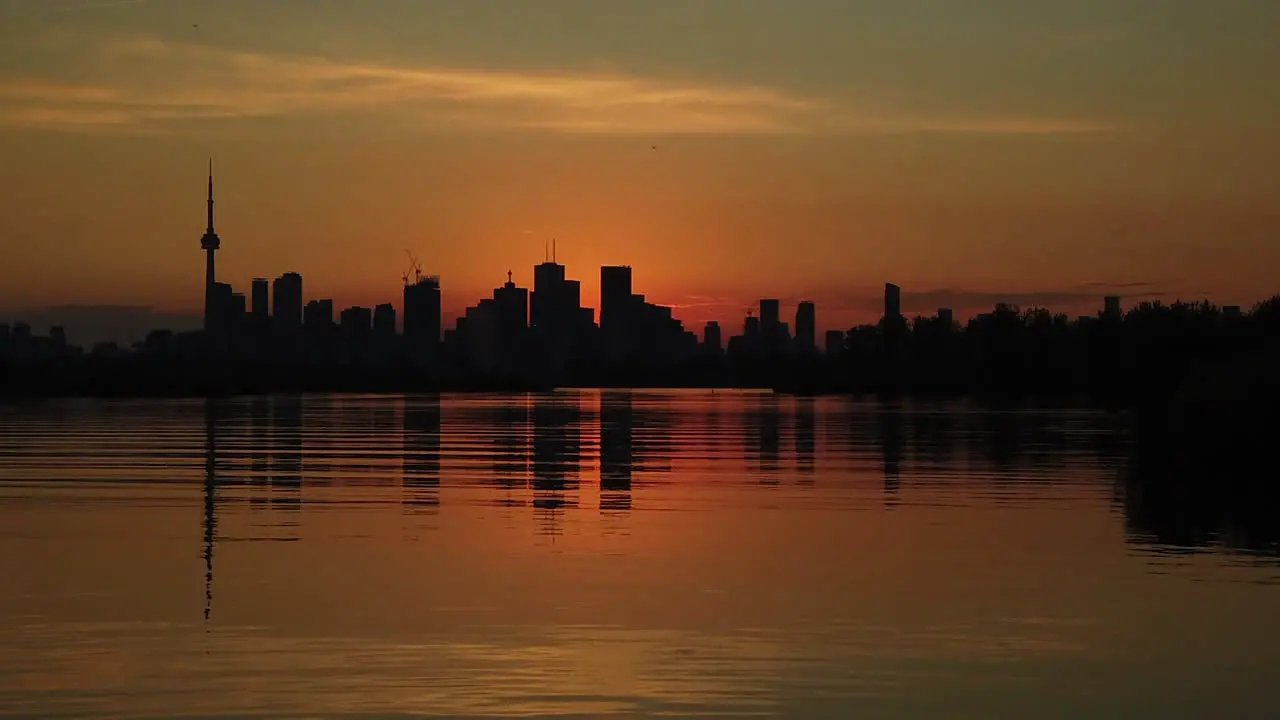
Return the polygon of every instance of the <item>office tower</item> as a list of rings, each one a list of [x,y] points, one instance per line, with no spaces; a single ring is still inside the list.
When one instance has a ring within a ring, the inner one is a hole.
[[[295,272],[287,272],[275,279],[272,288],[273,321],[277,332],[294,333],[300,330],[302,325],[303,295],[302,276]]]
[[[544,331],[552,332],[568,323],[564,313],[566,291],[565,287],[566,267],[549,260],[534,267],[534,288],[530,299],[531,325]]]
[[[53,343],[58,346],[64,346],[67,344],[65,328],[64,326],[52,326],[50,330],[50,338]]]
[[[229,324],[233,326],[237,325],[243,321],[247,313],[246,302],[246,296],[242,293],[233,293],[230,296],[227,312],[228,312],[227,320]]]
[[[897,285],[890,283],[886,283],[884,287],[884,317],[887,319],[896,319],[901,317],[901,296],[900,289]]]
[[[403,329],[405,342],[414,360],[420,362],[429,362],[435,355],[441,339],[442,311],[442,296],[439,276],[421,276],[414,282],[405,285],[403,303]]]
[[[760,335],[761,329],[760,318],[748,315],[744,322],[744,337],[750,340],[758,340]]]
[[[209,314],[209,320],[212,324],[206,327],[216,332],[221,332],[227,330],[232,321],[233,301],[234,292],[232,286],[226,283],[214,282],[207,303],[207,310]]]
[[[722,332],[718,321],[711,321],[706,323],[704,330],[703,343],[705,349],[709,352],[718,354],[723,351],[722,340]]]
[[[529,322],[529,293],[527,289],[517,287],[512,280],[512,273],[508,271],[508,281],[501,287],[494,290],[493,297],[498,307],[499,326],[502,332],[512,336],[521,334],[527,329]]]
[[[251,289],[251,311],[254,319],[261,322],[266,320],[269,316],[269,281],[263,278],[256,278],[252,280]]]
[[[315,331],[327,329],[333,326],[334,318],[333,301],[329,299],[308,301],[304,309],[304,327],[311,331]]]
[[[843,353],[846,346],[846,335],[844,331],[836,330],[828,330],[825,336],[825,349],[828,357],[836,357]]]
[[[632,268],[628,266],[601,266],[600,326],[602,331],[609,333],[617,333],[625,336],[626,330],[628,310],[631,306],[632,286]]]
[[[201,239],[201,248],[205,251],[206,257],[205,303],[204,314],[204,326],[206,330],[212,329],[218,322],[216,317],[219,307],[214,296],[216,280],[215,263],[215,253],[220,247],[220,239],[214,228],[214,206],[212,164],[211,159],[209,165],[207,199],[207,229]]]
[[[1226,305],[1228,306],[1223,306],[1222,311],[1224,318],[1235,320],[1241,317],[1241,307],[1237,305]]]
[[[494,311],[492,336],[493,356],[496,365],[504,372],[513,372],[521,367],[524,354],[525,339],[528,329],[529,305],[529,293],[527,289],[516,286],[512,280],[512,274],[509,270],[507,282],[493,292]]]
[[[1121,298],[1118,296],[1106,296],[1104,299],[1104,311],[1106,315],[1113,316],[1119,316],[1121,313]]]
[[[765,332],[772,332],[780,322],[780,301],[776,299],[763,299],[759,301],[761,329]]]
[[[364,339],[370,332],[372,320],[372,313],[368,307],[352,306],[341,311],[340,318],[340,326],[344,335],[351,339]]]
[[[376,306],[373,315],[373,324],[374,334],[380,338],[384,339],[392,337],[396,335],[396,312],[394,306],[390,303],[384,303]]]
[[[938,321],[942,328],[946,330],[951,330],[954,326],[954,314],[952,308],[938,308]]]
[[[816,307],[814,303],[809,301],[801,301],[797,307],[795,323],[795,340],[797,348],[805,352],[810,352],[816,350]]]

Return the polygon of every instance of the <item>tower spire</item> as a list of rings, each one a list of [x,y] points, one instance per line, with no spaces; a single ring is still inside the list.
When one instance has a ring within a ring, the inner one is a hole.
[[[209,159],[208,182],[208,197],[207,201],[208,213],[208,233],[214,233],[214,196],[213,185],[212,158]]]

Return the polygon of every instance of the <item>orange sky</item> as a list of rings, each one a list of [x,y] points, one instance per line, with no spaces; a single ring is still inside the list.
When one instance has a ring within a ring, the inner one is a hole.
[[[1274,268],[1280,266],[1280,149],[1273,133],[1280,111],[1263,69],[1280,65],[1273,38],[1280,12],[1262,3],[1139,2],[1119,9],[1091,0],[1057,8],[1013,9],[999,0],[981,0],[964,9],[928,0],[771,3],[747,6],[718,0],[639,13],[640,2],[604,11],[587,3],[433,5],[392,0],[253,3],[230,0],[211,9],[161,1],[54,5],[7,1],[0,13],[0,315],[70,304],[146,306],[179,313],[200,306],[205,158],[216,159],[220,277],[245,290],[250,277],[300,271],[308,297],[332,297],[341,305],[398,301],[407,248],[443,279],[447,313],[457,313],[502,282],[508,269],[526,286],[547,238],[558,237],[559,258],[583,284],[584,305],[598,305],[598,265],[626,263],[635,267],[635,289],[694,324],[716,317],[736,329],[746,308],[762,297],[818,301],[820,327],[840,327],[874,318],[884,281],[902,284],[908,313],[952,305],[961,316],[1002,299],[1092,313],[1105,293],[1249,304],[1275,292]]]

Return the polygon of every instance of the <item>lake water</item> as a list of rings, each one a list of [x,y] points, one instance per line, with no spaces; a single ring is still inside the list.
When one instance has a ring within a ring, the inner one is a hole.
[[[983,412],[961,406],[902,406],[754,393],[570,392],[531,396],[285,397],[214,401],[62,401],[0,408],[0,709],[1,717],[489,717],[1102,718],[1255,718],[1280,716],[1280,565],[1270,536],[1233,522],[1209,499],[1136,492],[1116,421],[1088,412]]]

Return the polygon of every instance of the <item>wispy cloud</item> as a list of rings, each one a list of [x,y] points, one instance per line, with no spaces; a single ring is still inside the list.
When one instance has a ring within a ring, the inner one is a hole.
[[[107,0],[102,2],[84,2],[77,4],[64,7],[58,8],[58,12],[67,12],[91,10],[114,8],[124,6],[142,4],[150,0]]]
[[[492,131],[535,131],[580,134],[634,134],[943,133],[1004,135],[1100,133],[1115,129],[1103,123],[1054,118],[948,117],[908,117],[853,108],[829,99],[801,97],[768,87],[675,81],[632,76],[560,72],[525,72],[443,67],[414,67],[302,57],[286,57],[144,38],[112,42],[92,49],[94,82],[73,84],[33,78],[0,79],[0,124],[40,129],[83,130],[165,129],[180,121],[379,111],[427,127]]]

